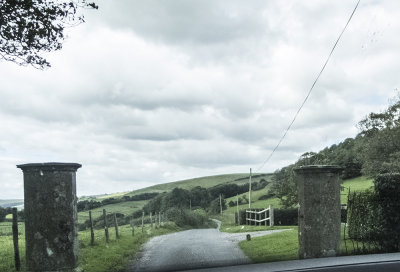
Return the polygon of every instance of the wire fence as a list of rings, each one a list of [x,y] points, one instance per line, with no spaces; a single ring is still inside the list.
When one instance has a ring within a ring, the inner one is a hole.
[[[78,218],[79,233],[78,231],[79,246],[82,247],[97,245],[102,245],[106,246],[110,241],[114,241],[120,239],[119,227],[124,225],[124,230],[129,226],[132,231],[132,236],[139,232],[149,234],[153,229],[164,225],[166,219],[162,213],[154,213],[148,214],[142,213],[142,217],[138,218],[129,217],[117,212],[107,212],[104,208],[102,211],[98,210],[81,212],[78,214]],[[25,222],[22,221],[18,222],[14,218],[15,222],[11,221],[0,222],[0,271],[20,271],[25,269]]]

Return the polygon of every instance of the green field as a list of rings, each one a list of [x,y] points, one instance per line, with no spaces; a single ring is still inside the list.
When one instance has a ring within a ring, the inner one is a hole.
[[[0,271],[14,271],[15,266],[14,261],[14,252],[13,245],[12,230],[12,226],[11,222],[1,222],[0,225]],[[25,236],[24,223],[19,223],[18,226],[19,237],[18,241],[20,249],[21,264],[24,263],[25,253]]]
[[[362,191],[367,190],[373,188],[373,179],[367,178],[363,176],[355,178],[352,179],[346,180],[342,183],[343,188],[344,186],[344,191],[341,192],[341,202],[342,204],[346,204],[349,190],[349,187],[351,192],[358,191]]]
[[[248,183],[249,174],[243,173],[237,174],[228,174],[212,176],[202,177],[173,182],[168,183],[160,184],[137,190],[131,192],[126,194],[130,196],[145,193],[156,192],[161,193],[170,191],[178,187],[184,189],[191,189],[197,186],[200,186],[204,188],[209,188],[218,185],[228,183],[234,183],[239,185],[241,184]],[[253,173],[254,176],[261,175],[265,176],[256,177],[251,180],[254,182],[261,180],[261,179],[270,180],[273,174],[257,173]]]
[[[121,202],[119,203],[106,205],[92,210],[92,215],[93,219],[99,217],[103,214],[103,209],[106,209],[107,214],[108,213],[121,213],[127,216],[138,210],[141,210],[147,201],[143,200],[144,201],[133,201]],[[83,223],[84,221],[89,219],[89,212],[87,211],[83,211],[78,213],[78,223]]]

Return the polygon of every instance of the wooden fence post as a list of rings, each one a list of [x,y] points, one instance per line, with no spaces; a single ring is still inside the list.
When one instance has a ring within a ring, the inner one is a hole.
[[[267,219],[268,218],[267,215],[267,209],[265,212],[265,218],[263,219]],[[267,220],[265,220],[265,225],[267,228]],[[269,207],[269,212],[271,215],[271,211]]]
[[[272,205],[269,205],[269,213],[270,223],[270,227],[273,227],[274,225],[274,209]]]
[[[116,213],[114,213],[114,222],[116,237],[116,239],[119,239],[119,234],[118,225]]]
[[[159,212],[159,227],[161,227],[161,212]]]
[[[17,208],[13,208],[12,211],[12,216],[13,214],[12,221],[13,238],[14,250],[14,255],[15,265],[16,271],[20,271],[20,266],[21,266],[19,253],[18,238],[18,219]]]
[[[93,212],[89,211],[89,215],[90,227],[91,237],[91,241],[90,243],[93,247],[94,243],[94,233],[93,226],[92,213]]]
[[[132,236],[134,236],[134,222],[132,219],[131,223],[132,231]]]
[[[144,231],[144,214],[145,214],[143,210],[142,215],[142,234]]]
[[[106,242],[109,243],[109,235],[107,221],[106,211],[107,210],[103,209],[104,223],[105,234]]]
[[[153,223],[152,216],[152,212],[150,212],[150,219],[151,229],[153,229]]]

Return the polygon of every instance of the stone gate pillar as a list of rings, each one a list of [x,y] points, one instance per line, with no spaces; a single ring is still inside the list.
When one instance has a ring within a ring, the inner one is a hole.
[[[24,177],[24,199],[25,221],[26,245],[26,262],[28,271],[74,271],[77,267],[77,253],[78,249],[77,230],[77,218],[76,175],[76,170],[82,166],[76,163],[34,163],[28,164],[17,165],[18,168],[22,169]]]
[[[341,225],[340,188],[340,179],[339,175],[342,169],[337,166],[317,166],[305,166],[294,169],[296,175],[296,179],[298,191],[299,209],[299,216],[298,220],[299,224],[298,232],[299,244],[299,259],[336,256],[340,252]]]

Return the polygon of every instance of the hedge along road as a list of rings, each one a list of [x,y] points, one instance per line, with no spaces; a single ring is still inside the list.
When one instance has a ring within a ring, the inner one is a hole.
[[[238,242],[246,239],[246,233],[224,233],[219,231],[221,221],[215,220],[218,224],[218,229],[195,229],[154,237],[144,245],[141,252],[126,271],[131,272],[164,271],[175,271],[185,269],[205,268],[212,267],[247,264],[252,262],[241,250],[238,245]],[[269,231],[263,231],[251,232],[252,237],[264,236],[273,233],[279,232],[285,230],[273,230]]]

